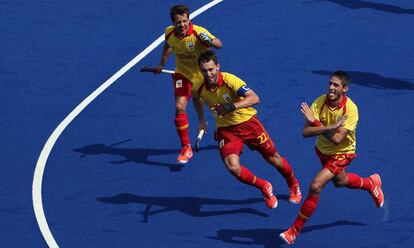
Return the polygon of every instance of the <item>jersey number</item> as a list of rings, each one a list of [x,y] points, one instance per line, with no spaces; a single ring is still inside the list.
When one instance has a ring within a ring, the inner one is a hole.
[[[265,143],[268,139],[268,137],[264,131],[263,133],[256,138],[259,140],[259,144],[261,144]]]

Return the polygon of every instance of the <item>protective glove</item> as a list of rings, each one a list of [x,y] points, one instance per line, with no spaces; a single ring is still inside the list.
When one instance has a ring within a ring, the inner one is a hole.
[[[199,34],[199,39],[200,37],[201,41],[209,45],[210,46],[212,46],[212,39],[207,33],[203,32]]]

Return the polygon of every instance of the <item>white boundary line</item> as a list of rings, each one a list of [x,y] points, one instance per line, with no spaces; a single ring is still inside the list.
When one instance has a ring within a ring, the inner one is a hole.
[[[57,140],[65,129],[83,110],[86,107],[98,96],[124,74],[146,56],[159,45],[164,41],[164,35],[163,34],[111,77],[87,97],[61,122],[49,137],[40,154],[35,168],[32,186],[32,200],[36,219],[41,232],[46,242],[49,247],[57,248],[59,247],[50,230],[44,212],[42,200],[42,184],[43,176],[47,160],[52,149]],[[190,16],[190,20],[217,4],[224,0],[213,0],[195,11]]]

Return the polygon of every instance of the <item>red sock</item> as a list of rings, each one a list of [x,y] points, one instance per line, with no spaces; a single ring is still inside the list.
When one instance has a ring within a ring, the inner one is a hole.
[[[317,206],[319,198],[319,196],[316,196],[308,195],[303,204],[298,215],[293,225],[299,233],[302,229],[307,220],[310,218]]]
[[[293,171],[288,161],[283,157],[281,157],[282,159],[282,168],[276,167],[279,172],[285,179],[289,187],[298,182],[294,176]]]
[[[265,182],[264,180],[257,177],[250,171],[245,167],[241,165],[241,169],[240,176],[237,177],[238,180],[246,184],[255,186],[256,188],[261,189],[264,187]]]
[[[180,113],[178,113],[175,117],[175,124],[178,136],[179,136],[180,140],[182,146],[189,145],[191,144],[189,136],[188,128],[189,126],[188,117],[186,113],[184,112]]]
[[[371,183],[369,179],[367,178],[362,178],[358,175],[353,173],[347,173],[348,183],[347,187],[349,188],[356,189],[370,190],[371,186]]]

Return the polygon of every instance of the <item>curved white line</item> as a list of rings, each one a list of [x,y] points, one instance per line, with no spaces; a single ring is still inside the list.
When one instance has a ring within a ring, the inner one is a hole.
[[[144,50],[106,81],[92,93],[81,102],[56,128],[46,142],[40,154],[35,168],[32,186],[32,198],[35,215],[38,225],[43,236],[49,247],[57,248],[59,247],[52,234],[48,225],[44,212],[42,200],[42,183],[46,162],[53,147],[57,140],[65,129],[80,113],[87,106],[99,95],[130,69],[164,41],[164,35],[162,35],[157,39]],[[224,0],[213,0],[207,4],[192,13],[189,17],[192,19],[217,4]]]

